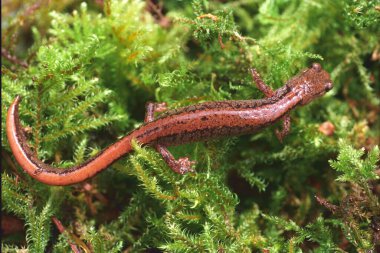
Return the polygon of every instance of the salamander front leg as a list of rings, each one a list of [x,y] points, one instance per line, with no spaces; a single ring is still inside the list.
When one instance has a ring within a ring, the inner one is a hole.
[[[187,157],[179,158],[177,161],[174,157],[166,147],[162,145],[158,144],[154,146],[156,150],[160,153],[165,161],[171,169],[175,172],[180,174],[184,174],[188,172],[194,172],[194,171],[191,166],[195,164],[195,162],[194,161],[190,161]],[[148,102],[146,105],[146,113],[144,121],[146,123],[150,122],[154,120],[154,113],[157,112],[162,112],[166,110],[167,110],[166,103],[154,103]]]
[[[253,69],[250,69],[252,77],[258,89],[265,94],[265,96],[269,98],[275,95],[275,93],[272,88],[267,85],[261,78],[259,74],[256,69],[252,68]],[[283,138],[290,132],[291,121],[289,113],[282,117],[282,129],[280,130],[276,129],[275,132],[276,136],[281,143],[282,143]]]
[[[165,102],[161,103],[157,103],[149,102],[146,105],[146,112],[144,120],[145,124],[146,123],[150,122],[154,120],[154,113],[157,112],[163,112],[167,110],[167,105]]]
[[[275,93],[274,93],[273,89],[266,84],[265,83],[261,78],[259,74],[256,69],[252,68],[253,69],[250,69],[252,77],[258,89],[264,93],[267,98],[274,96]]]

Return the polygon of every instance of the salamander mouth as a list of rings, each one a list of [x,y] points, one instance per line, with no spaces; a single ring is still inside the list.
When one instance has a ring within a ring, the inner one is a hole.
[[[316,95],[316,97],[320,97],[324,95],[326,92],[326,90],[324,90],[320,92]]]
[[[316,93],[316,97],[318,97],[322,96],[333,88],[333,83],[330,81],[329,81],[325,83],[324,90],[320,91],[317,95]]]
[[[316,98],[322,97],[327,91],[325,90],[321,90],[320,92],[316,93],[313,94],[311,99],[309,98],[305,99],[300,103],[303,105],[309,104],[313,100]]]

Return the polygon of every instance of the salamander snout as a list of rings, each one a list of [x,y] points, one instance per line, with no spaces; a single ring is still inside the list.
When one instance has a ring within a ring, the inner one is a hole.
[[[329,81],[325,83],[325,90],[326,92],[332,89],[333,87],[333,83],[330,81]]]
[[[316,72],[320,72],[322,69],[321,65],[318,63],[314,63],[313,62],[312,67]]]
[[[329,73],[323,69],[321,65],[317,63],[313,63],[310,68],[303,72],[298,77],[291,80],[291,87],[293,91],[298,92],[298,95],[302,97],[301,105],[305,105],[309,103],[313,100],[323,95],[334,87],[331,79]]]

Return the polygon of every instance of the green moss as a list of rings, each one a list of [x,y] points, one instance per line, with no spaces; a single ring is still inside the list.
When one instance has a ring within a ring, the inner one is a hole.
[[[61,166],[79,164],[142,123],[144,116],[144,104],[148,101],[168,102],[170,109],[211,100],[259,99],[263,96],[255,87],[248,72],[249,67],[257,68],[264,80],[275,89],[316,60],[330,73],[334,83],[334,89],[319,100],[292,112],[292,131],[281,144],[273,133],[278,124],[254,135],[169,147],[176,157],[187,156],[196,161],[195,172],[182,176],[173,173],[153,149],[140,147],[134,142],[134,153],[112,165],[109,169],[85,183],[67,187],[51,187],[37,182],[26,175],[13,159],[5,134],[5,117],[2,118],[2,211],[20,217],[26,224],[24,240],[14,240],[23,237],[4,236],[2,250],[9,253],[26,247],[30,252],[68,252],[72,243],[83,250],[91,249],[95,252],[138,252],[152,250],[167,252],[323,252],[331,251],[360,252],[379,249],[379,156],[380,122],[378,114],[380,87],[380,5],[375,1],[297,1],[280,0],[208,1],[204,0],[184,1],[141,1],[109,1],[85,3],[70,1],[51,2],[42,4],[25,1],[13,1],[2,6],[2,112],[3,116],[16,94],[24,97],[19,111],[31,145],[41,160]],[[54,216],[67,228],[65,233],[59,233],[50,219]],[[330,122],[334,127],[331,135],[320,132],[322,122]]]

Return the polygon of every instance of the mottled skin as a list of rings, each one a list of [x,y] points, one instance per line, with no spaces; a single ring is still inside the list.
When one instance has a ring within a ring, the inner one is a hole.
[[[164,159],[174,171],[182,174],[191,170],[192,163],[186,158],[175,160],[165,147],[168,146],[217,138],[227,136],[232,136],[253,133],[283,118],[284,122],[283,131],[279,132],[278,136],[280,140],[289,130],[289,112],[298,105],[305,105],[332,88],[332,83],[328,73],[322,69],[319,64],[313,64],[311,68],[307,69],[287,82],[283,87],[275,91],[271,90],[261,79],[255,70],[251,70],[253,78],[259,89],[263,91],[267,98],[258,100],[223,101],[213,102],[207,102],[164,112],[155,120],[152,113],[165,109],[163,104],[148,104],[147,113],[144,124],[81,165],[65,169],[51,167],[38,159],[29,147],[18,116],[18,108],[20,101],[20,97],[16,98],[9,108],[7,118],[7,135],[14,156],[23,169],[34,178],[44,183],[54,185],[68,185],[83,181],[95,175],[126,154],[132,151],[131,142],[134,138],[141,145],[152,145],[162,154]]]

